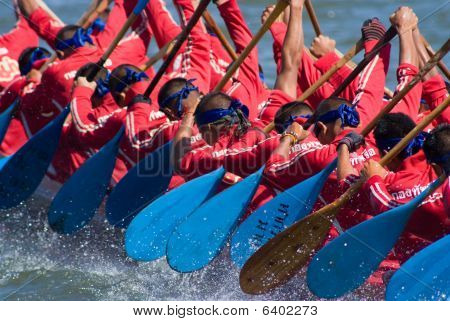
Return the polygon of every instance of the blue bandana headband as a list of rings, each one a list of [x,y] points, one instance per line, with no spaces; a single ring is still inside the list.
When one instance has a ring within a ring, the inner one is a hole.
[[[94,31],[100,32],[104,30],[106,26],[106,23],[100,18],[96,18],[98,19],[95,19],[91,26],[91,27],[93,30]]]
[[[283,130],[286,130],[292,123],[296,121],[296,119],[301,118],[307,119],[311,118],[311,115],[305,115],[293,116],[291,115],[287,121],[283,124]]]
[[[92,33],[92,28],[84,29],[80,27],[77,30],[74,34],[73,37],[64,41],[57,41],[56,48],[58,50],[64,50],[68,48],[78,48],[83,46],[87,43],[86,42],[91,44],[92,45],[93,45],[93,41],[91,37],[90,36]]]
[[[409,142],[409,144],[403,150],[400,155],[404,158],[410,157],[411,156],[418,152],[417,151],[421,149],[425,141],[429,134],[425,132],[422,132]],[[380,150],[388,151],[392,149],[395,145],[399,143],[403,138],[390,138],[388,139],[376,140],[377,145]]]
[[[360,120],[359,114],[354,106],[349,106],[346,104],[341,104],[337,110],[333,110],[326,113],[318,118],[317,122],[329,123],[338,120],[336,119],[341,119],[341,127],[350,127],[355,128],[359,126]]]
[[[29,59],[28,63],[24,66],[20,68],[21,75],[25,75],[29,73],[31,70],[33,65],[36,61],[41,60],[45,58],[49,58],[51,54],[44,52],[41,48],[37,47],[39,48],[34,49]]]
[[[196,114],[195,118],[197,126],[203,126],[203,125],[215,122],[227,116],[231,116],[233,117],[237,116],[237,110],[241,110],[247,118],[249,114],[248,106],[243,105],[238,99],[233,99],[228,109],[223,108],[210,110],[202,113]]]
[[[101,98],[103,97],[110,92],[109,88],[109,84],[110,74],[107,70],[106,79],[100,78],[96,81],[97,85],[95,92],[96,95]]]
[[[189,79],[191,80],[187,80],[185,86],[178,91],[169,96],[165,99],[164,100],[161,105],[160,108],[161,109],[165,108],[168,104],[168,103],[174,99],[178,99],[176,101],[176,108],[177,114],[180,118],[181,117],[183,109],[182,107],[182,103],[183,99],[186,99],[192,91],[198,91],[198,87],[197,87],[192,83],[196,80],[194,79]]]
[[[122,92],[125,88],[125,87],[133,84],[148,78],[147,74],[144,72],[137,72],[129,68],[126,68],[126,75],[120,79],[120,81],[117,85],[115,89],[116,92]]]

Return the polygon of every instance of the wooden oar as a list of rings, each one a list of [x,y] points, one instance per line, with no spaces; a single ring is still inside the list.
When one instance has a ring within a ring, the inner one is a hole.
[[[77,25],[79,25],[85,28],[89,27],[99,16],[101,14],[108,8],[109,4],[112,1],[108,0],[101,0],[97,1],[93,1],[98,3],[92,3],[91,9],[90,7],[87,12],[78,20]]]
[[[318,19],[313,6],[311,0],[305,0],[305,5],[316,35],[317,36],[318,36],[322,34]],[[385,87],[385,94],[389,96],[389,97],[393,97],[393,92],[389,89]],[[350,68],[354,69],[357,65],[350,60],[346,63],[348,64]],[[338,56],[342,57],[343,55],[336,47],[335,51]]]
[[[154,55],[148,59],[146,63],[145,63],[139,67],[142,71],[144,71],[148,69],[161,59],[163,59],[167,54],[169,52],[172,50],[175,44],[176,40],[176,37],[175,39],[167,43]]]
[[[351,187],[338,199],[293,225],[270,240],[253,255],[246,263],[241,271],[240,280],[241,287],[245,293],[256,294],[264,293],[286,282],[306,264],[314,251],[322,244],[332,224],[341,207],[349,201],[363,184],[362,180]],[[362,135],[367,135],[376,125],[381,117],[390,111],[437,63],[450,50],[450,40],[448,40],[438,52],[429,60],[416,77],[395,96],[383,109],[362,131]],[[390,161],[390,158],[385,158],[385,161]]]
[[[166,191],[173,173],[172,165],[170,159],[171,141],[154,152],[149,154],[143,159],[123,177],[110,194],[106,203],[106,215],[109,222],[115,226],[120,227],[126,227],[134,217],[140,211],[156,198]],[[178,37],[176,42],[162,65],[148,87],[144,95],[149,97],[162,77],[191,31],[200,19],[210,0],[202,0],[189,21]]]
[[[439,69],[440,69],[447,79],[448,80],[450,80],[450,72],[446,66],[443,61],[439,61],[437,65]],[[426,39],[422,36],[422,40],[429,55],[432,56],[435,54],[431,46]]]
[[[447,236],[430,245],[416,254],[400,267],[400,269],[392,276],[386,289],[385,299],[389,301],[447,301],[450,295],[450,235]]]
[[[274,9],[263,25],[244,50],[240,55],[233,63],[229,68],[227,72],[222,79],[216,86],[214,89],[215,93],[221,91],[226,84],[255,47],[259,41],[270,28],[273,23],[278,17],[286,8],[290,3],[286,0],[279,0],[276,5]]]
[[[442,176],[418,196],[409,202],[386,212],[349,229],[324,247],[314,256],[308,269],[307,280],[310,290],[319,297],[328,298],[336,298],[359,287],[378,267],[391,250],[405,229],[415,209],[442,184],[446,177]],[[385,166],[406,147],[411,140],[420,133],[450,105],[450,97],[449,97],[421,122],[379,162],[381,166]]]
[[[203,18],[204,18],[206,23],[209,27],[217,36],[223,46],[233,61],[237,60],[238,56],[235,51],[231,44],[229,42],[226,37],[213,18],[210,13],[206,10],[203,14]]]

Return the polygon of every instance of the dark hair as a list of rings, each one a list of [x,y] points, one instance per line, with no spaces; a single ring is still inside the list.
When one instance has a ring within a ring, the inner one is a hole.
[[[42,47],[28,47],[22,51],[18,59],[19,68],[22,74],[24,74],[23,70],[29,65],[30,59],[33,53],[36,49],[40,49],[43,53],[47,55],[51,55],[51,53],[46,49]]]
[[[78,70],[75,76],[75,81],[79,77],[87,77],[93,69],[97,69],[99,67],[94,63],[87,63]],[[96,81],[101,78],[105,81],[108,73],[108,72],[106,68],[102,67],[101,67],[92,81]]]
[[[349,101],[343,98],[334,96],[332,96],[328,98],[323,100],[319,105],[308,123],[313,124],[322,116],[330,111],[335,110],[337,110],[340,105],[345,104],[349,105],[349,106],[353,105]]]
[[[54,46],[57,47],[61,43],[65,43],[65,42],[73,37],[77,30],[81,28],[80,26],[74,25],[66,25],[58,31],[57,36],[56,34],[55,42]]]
[[[374,131],[374,134],[377,145],[380,146],[380,142],[390,139],[397,138],[402,138],[406,136],[416,125],[412,119],[408,116],[402,113],[391,113],[383,116],[380,120],[377,126]],[[403,159],[406,158],[402,153],[398,156]],[[418,151],[416,150],[414,153]]]
[[[130,69],[137,72],[142,72],[142,70],[135,66],[130,64],[122,64],[115,68],[111,73],[109,83],[109,88],[111,93],[115,93],[118,84],[123,82],[122,79],[126,77],[127,73],[127,69]],[[126,85],[130,85],[132,84],[128,84]]]
[[[431,131],[429,136],[426,139],[423,146],[423,150],[429,162],[434,162],[434,160],[441,158],[450,153],[450,123],[445,123],[439,125]]]
[[[286,126],[285,125],[289,120],[291,116],[312,115],[313,111],[309,105],[305,102],[301,102],[293,101],[282,106],[276,113],[274,118],[275,128],[278,133],[284,132]]]
[[[196,110],[195,114],[197,115],[204,112],[216,109],[229,109],[233,101],[233,98],[221,92],[214,92],[206,95],[202,98]],[[238,137],[242,135],[247,132],[251,125],[247,118],[241,110],[236,110],[236,117],[228,116],[223,117],[215,122],[211,123],[211,125],[226,124],[226,126],[231,127],[236,124],[238,125],[234,133]]]
[[[160,109],[167,108],[174,110],[174,112],[178,112],[177,107],[177,99],[171,99],[170,101],[166,101],[168,97],[178,92],[182,89],[187,86],[194,86],[184,78],[179,77],[170,80],[165,83],[161,88],[158,94],[158,102]]]

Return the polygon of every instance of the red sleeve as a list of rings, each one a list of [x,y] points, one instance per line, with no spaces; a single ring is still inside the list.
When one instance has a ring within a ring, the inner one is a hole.
[[[45,40],[48,44],[48,45],[54,49],[55,42],[57,34],[64,25],[61,25],[60,22],[54,19],[43,9],[39,8],[32,13],[29,17],[31,24],[31,26],[39,36]]]
[[[167,8],[164,0],[150,0],[146,7],[146,11],[149,16],[149,22],[151,26],[157,44],[159,48],[161,48],[176,37],[181,32],[181,28],[173,18]]]
[[[273,44],[273,49],[274,59],[276,63],[277,67],[277,74],[279,73],[281,69],[282,57],[282,51],[285,35],[286,37],[287,30],[287,26],[285,23],[281,22],[277,22],[273,23],[270,29],[274,41]]]
[[[124,0],[114,0],[114,4],[112,9],[108,17],[106,24],[105,29],[102,31],[95,37],[96,43],[102,51],[106,50],[111,42],[120,30],[125,22],[127,18],[127,12],[125,11]],[[125,1],[129,4],[129,7],[132,7],[137,2],[134,0]]]
[[[18,98],[23,88],[29,83],[26,78],[26,77],[23,76],[16,79],[7,87],[0,93],[0,113],[7,109],[15,100],[17,98]]]
[[[409,116],[412,120],[416,120],[419,112],[421,96],[422,96],[422,84],[420,81],[393,109],[391,113],[403,113]],[[397,70],[397,76],[398,84],[396,89],[396,93],[402,90],[405,86],[409,84],[413,78],[417,75],[419,71],[417,67],[413,65],[404,63],[400,65]]]
[[[353,102],[357,107],[358,112],[360,116],[361,124],[359,128],[363,128],[367,124],[380,112],[383,104],[384,89],[387,70],[389,65],[390,49],[390,43],[382,48],[379,54],[375,56],[362,72],[359,79],[359,82],[356,96]],[[378,41],[375,40],[365,42],[365,47],[366,53],[370,52]]]
[[[143,157],[148,153],[168,142],[173,137],[177,129],[170,125],[164,113],[160,112],[155,105],[141,102],[128,107],[126,119],[126,139],[122,139],[121,148],[125,153],[129,157],[135,162],[139,161]]]
[[[271,91],[268,101],[268,103],[261,111],[259,117],[260,120],[266,125],[274,121],[275,116],[277,111],[284,105],[295,100],[295,99],[291,97],[282,91],[275,89]]]
[[[389,192],[386,186],[382,177],[375,175],[370,178],[363,186],[363,191],[369,196],[370,202],[374,214],[378,214],[399,206],[400,204],[392,196]]]
[[[423,83],[423,97],[426,101],[431,110],[433,110],[438,106],[446,99],[448,95],[448,91],[445,83],[443,79],[440,75],[436,75]],[[437,123],[450,123],[450,109],[446,108],[444,112],[437,118]]]
[[[205,93],[209,92],[210,84],[210,70],[208,63],[210,59],[210,49],[211,47],[210,40],[202,21],[200,20],[193,29],[188,37],[186,48],[184,52],[181,68],[179,76],[188,79],[195,79],[195,85],[199,87],[199,91]],[[195,11],[191,0],[174,0],[175,5],[179,6],[180,12],[185,23],[190,20],[194,12]],[[205,69],[205,63],[208,67]]]
[[[119,129],[121,125],[119,121],[114,123],[109,120],[117,114],[124,112],[118,105],[107,106],[106,103],[112,101],[112,96],[105,96],[104,100],[106,104],[93,108],[91,101],[93,90],[89,88],[80,86],[75,88],[72,94],[71,109],[72,121],[74,125],[76,135],[81,142],[87,146],[94,148],[100,148],[105,143],[110,140]]]
[[[258,113],[257,107],[259,103],[258,99],[264,88],[264,87],[259,77],[259,71],[258,52],[256,47],[255,47],[235,74],[238,81],[244,88],[248,97],[242,97],[243,93],[239,93],[238,98],[246,104],[250,109],[250,120],[255,119]],[[236,48],[236,51],[239,55],[245,49],[253,37],[253,36],[244,19],[238,4],[236,0],[231,0],[218,7],[219,11],[225,22]]]
[[[5,47],[8,51],[7,56],[13,59],[17,60],[24,49],[31,47],[38,46],[39,42],[39,37],[30,26],[26,19],[21,15],[14,29],[9,32],[5,34],[0,36],[0,47]]]
[[[322,74],[326,73],[332,66],[340,60],[339,56],[334,52],[330,52],[317,60],[314,65]],[[328,81],[334,89],[338,88],[341,83],[349,76],[352,71],[353,70],[346,65],[345,65],[332,75]],[[348,85],[340,96],[350,101],[353,101],[357,87],[359,77],[356,77],[349,86]]]

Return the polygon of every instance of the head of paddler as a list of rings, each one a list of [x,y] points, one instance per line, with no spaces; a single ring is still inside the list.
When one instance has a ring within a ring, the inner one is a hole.
[[[30,47],[23,50],[18,59],[19,69],[22,76],[26,76],[30,79],[33,79],[38,82],[40,81],[41,74],[39,70],[45,63],[50,56],[51,56],[50,52],[46,49],[41,47]]]
[[[416,125],[410,117],[402,113],[391,113],[385,115],[381,118],[374,131],[374,135],[377,147],[379,149],[380,155],[384,156],[413,129]],[[398,156],[391,160],[387,166],[392,171],[396,171],[402,162],[407,158],[415,154],[421,150],[424,142],[428,134],[426,133],[420,133],[400,152]]]
[[[314,134],[322,144],[329,144],[334,141],[335,138],[346,129],[359,127],[360,119],[355,106],[345,99],[337,97],[331,97],[322,101],[314,113],[308,121],[308,123],[314,125]]]
[[[312,115],[313,111],[307,103],[294,101],[284,105],[276,112],[274,120],[276,132],[280,134],[286,131],[286,130],[293,122],[297,122],[301,125],[305,124]]]
[[[437,175],[441,175],[443,172],[448,178],[450,175],[450,123],[443,123],[434,128],[429,134],[426,138],[423,145],[423,150],[426,156],[427,160],[433,167]]]
[[[147,74],[137,67],[133,65],[128,64],[124,64],[115,68],[111,73],[109,81],[109,88],[112,95],[117,104],[122,107],[126,107],[136,96],[144,93],[150,83]]]
[[[91,37],[92,32],[92,28],[83,29],[82,27],[75,25],[67,25],[60,30],[57,34],[54,45],[57,55],[59,59],[65,59],[71,55],[77,48],[90,46],[94,47],[94,43]]]
[[[232,134],[238,137],[244,134],[252,126],[248,120],[249,110],[247,106],[243,105],[240,101],[220,92],[217,93],[211,93],[206,95],[201,99],[195,112],[195,121],[204,140],[210,145],[214,144],[224,135]]]
[[[172,121],[181,119],[184,113],[189,110],[195,110],[201,95],[197,86],[195,86],[195,80],[188,80],[184,78],[174,78],[164,84],[158,94],[158,102],[160,110]]]
[[[94,108],[100,106],[103,102],[103,97],[109,93],[109,86],[108,86],[110,75],[109,71],[106,68],[102,67],[98,70],[98,66],[93,63],[88,63],[82,67],[78,70],[75,76],[74,83],[74,88],[80,86],[90,88],[93,90],[93,94],[91,97],[91,101]],[[94,71],[98,71],[92,81],[88,81],[89,74]]]

